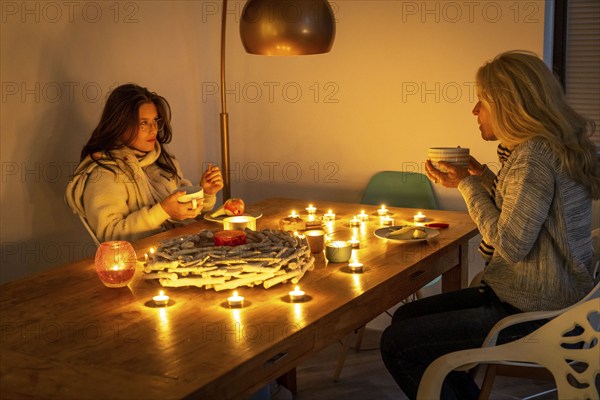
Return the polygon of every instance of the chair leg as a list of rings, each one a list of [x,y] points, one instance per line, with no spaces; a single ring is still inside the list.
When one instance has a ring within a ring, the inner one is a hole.
[[[342,349],[337,361],[335,370],[333,376],[333,381],[336,382],[338,381],[345,361],[348,351],[349,350],[353,332],[350,332],[344,339],[342,345]]]
[[[366,325],[364,325],[357,329],[357,332],[356,330],[357,336],[355,344],[355,350],[356,352],[360,351],[362,343],[362,341],[364,336],[365,330]]]
[[[486,366],[484,378],[483,379],[479,396],[478,400],[488,400],[491,393],[492,386],[496,375],[497,368],[497,364],[490,364]]]

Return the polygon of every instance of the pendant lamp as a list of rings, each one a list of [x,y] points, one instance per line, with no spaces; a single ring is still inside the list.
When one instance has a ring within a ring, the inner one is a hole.
[[[333,14],[330,4],[325,0],[249,0],[243,9],[240,25],[240,34],[243,45],[248,53],[260,55],[306,55],[326,53],[330,51],[335,37],[335,23]]]

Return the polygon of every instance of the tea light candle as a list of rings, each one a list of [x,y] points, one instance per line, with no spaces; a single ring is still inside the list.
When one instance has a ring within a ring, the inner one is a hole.
[[[328,209],[328,213],[324,214],[324,220],[327,221],[331,221],[335,220],[335,216],[337,216],[332,212],[331,208],[329,211]]]
[[[355,260],[352,260],[348,265],[349,268],[352,273],[359,273],[363,272],[363,264]]]
[[[385,216],[381,218],[380,221],[383,226],[390,226],[394,225],[394,219],[388,216]]]
[[[350,220],[349,225],[351,227],[358,227],[360,224],[360,220],[355,216]]]
[[[306,208],[307,213],[310,215],[312,215],[316,213],[316,206],[315,208],[312,204],[308,204],[310,205]]]
[[[243,306],[244,298],[243,296],[238,295],[237,291],[234,291],[233,295],[227,298],[230,307],[234,308],[238,308]]]
[[[168,304],[169,300],[169,296],[164,294],[164,291],[161,290],[159,293],[160,294],[153,297],[153,301],[156,306],[165,306]]]
[[[305,292],[299,289],[299,286],[295,286],[295,290],[291,291],[288,293],[291,301],[294,302],[301,301],[304,299],[305,293]]]
[[[360,241],[355,237],[352,238],[352,239],[347,242],[350,243],[352,247],[353,248],[355,249],[360,247]]]
[[[369,218],[368,214],[365,213],[364,210],[361,210],[361,213],[357,215],[358,219],[363,222],[365,222],[369,220]]]
[[[414,222],[424,222],[426,220],[426,216],[419,211],[413,218]]]
[[[296,210],[292,210],[290,215],[288,216],[293,218],[297,217],[297,215],[295,211]]]
[[[379,216],[386,216],[388,214],[388,210],[386,209],[385,205],[382,204],[381,208],[377,210]]]

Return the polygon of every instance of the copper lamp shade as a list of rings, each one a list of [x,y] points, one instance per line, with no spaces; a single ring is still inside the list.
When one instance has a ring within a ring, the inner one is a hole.
[[[332,9],[327,0],[249,0],[244,7],[240,24],[240,36],[246,51],[251,54],[281,56],[286,55],[305,55],[326,53],[330,51],[335,37],[335,23]]]

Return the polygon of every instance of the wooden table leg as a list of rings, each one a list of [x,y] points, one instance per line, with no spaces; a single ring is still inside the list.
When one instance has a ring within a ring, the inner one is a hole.
[[[293,368],[283,375],[277,378],[277,382],[281,385],[287,388],[291,393],[295,395],[297,392],[297,383],[296,368]]]
[[[459,247],[459,263],[442,275],[442,292],[448,292],[461,289],[462,288],[468,287],[468,242]]]

